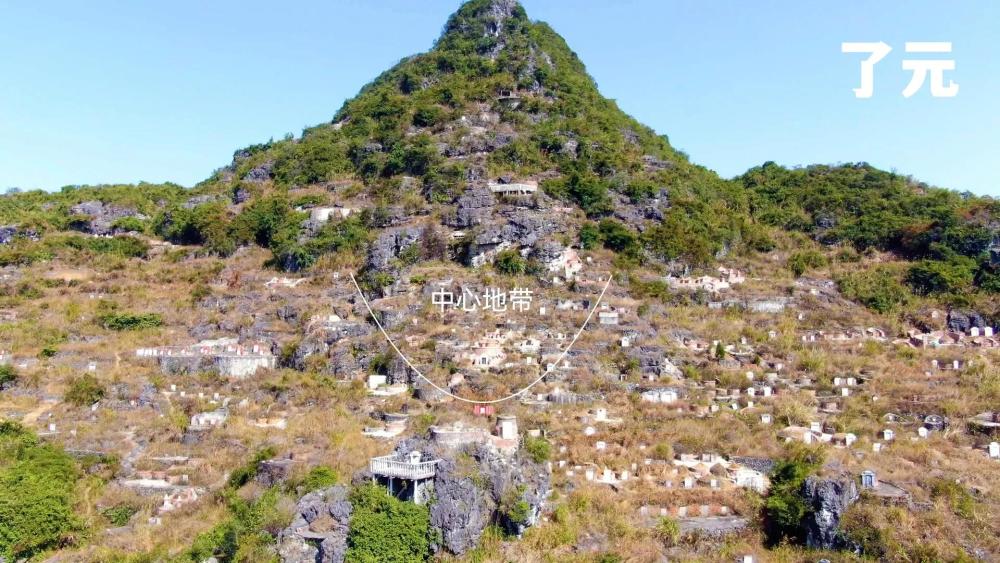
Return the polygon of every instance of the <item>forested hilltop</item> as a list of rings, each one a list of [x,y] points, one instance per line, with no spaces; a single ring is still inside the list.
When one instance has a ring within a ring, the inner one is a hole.
[[[699,165],[601,95],[579,58],[547,24],[530,21],[519,3],[479,0],[466,3],[449,21],[431,51],[407,58],[366,86],[334,115],[333,122],[306,129],[301,136],[247,147],[236,152],[232,163],[189,191],[174,185],[68,187],[53,195],[39,191],[6,195],[0,202],[0,220],[18,231],[36,234],[86,229],[89,219],[74,212],[73,205],[94,200],[141,215],[140,221],[124,216],[113,226],[116,233],[140,232],[184,244],[202,244],[207,252],[225,255],[246,244],[261,244],[275,251],[275,268],[295,270],[311,267],[321,255],[344,249],[362,250],[362,235],[341,224],[308,234],[302,226],[304,209],[324,204],[331,191],[366,200],[365,227],[378,227],[387,208],[404,205],[408,214],[431,213],[454,205],[470,185],[499,177],[538,178],[546,195],[581,209],[586,218],[566,225],[566,232],[581,232],[589,245],[593,229],[614,234],[612,245],[631,262],[707,266],[723,252],[768,252],[777,247],[819,250],[836,245],[840,259],[854,260],[852,252],[887,251],[913,264],[909,268],[877,269],[870,276],[890,281],[893,297],[858,295],[859,299],[902,301],[908,292],[968,300],[1000,290],[1000,279],[989,252],[997,247],[996,201],[936,188],[864,164],[818,165],[790,170],[768,162],[730,181]],[[59,245],[33,240],[3,252],[0,262],[15,263],[51,254]],[[291,193],[311,186],[317,192],[298,196]],[[823,245],[816,248],[797,234]]]

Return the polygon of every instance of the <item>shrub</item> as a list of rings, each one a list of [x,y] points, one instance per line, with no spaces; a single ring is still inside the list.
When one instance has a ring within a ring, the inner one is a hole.
[[[76,235],[68,236],[50,236],[43,241],[44,246],[56,251],[61,248],[118,256],[125,258],[146,258],[150,247],[144,240],[128,235],[118,235],[110,238],[100,237],[88,237]]]
[[[138,508],[128,504],[122,503],[103,510],[101,513],[110,522],[112,526],[119,527],[125,526],[136,512],[138,512]]]
[[[16,423],[4,422],[0,425],[0,457],[5,461],[0,471],[0,559],[17,560],[32,558],[38,554],[72,541],[73,534],[82,528],[72,509],[73,493],[78,475],[72,459],[62,451],[50,445],[39,445],[35,437]]]
[[[129,216],[125,217],[122,217],[114,221],[111,226],[114,230],[142,233],[146,231],[147,222],[134,216]]]
[[[375,484],[365,484],[353,490],[350,497],[353,508],[347,541],[348,547],[345,560],[350,563],[394,562],[405,563],[427,560],[429,554],[429,512],[427,507],[399,500],[389,495],[383,487]]]
[[[301,486],[305,492],[309,492],[329,487],[335,485],[339,480],[338,474],[332,469],[326,466],[317,466],[312,468],[303,480]]]
[[[967,520],[971,520],[975,515],[975,499],[965,486],[952,480],[942,479],[936,479],[931,486],[931,494],[933,499],[944,499],[951,510],[958,516]]]
[[[800,277],[807,271],[825,266],[828,263],[826,257],[821,253],[815,250],[806,250],[793,253],[789,258],[787,262],[788,267],[796,277]]]
[[[235,469],[231,474],[227,483],[227,487],[231,489],[239,489],[256,477],[262,462],[272,458],[277,454],[273,447],[268,446],[261,449],[244,465]]]
[[[661,223],[643,232],[643,242],[656,256],[668,261],[681,259],[694,266],[710,264],[714,259],[715,252],[718,246],[719,233],[712,233],[706,223],[707,219],[698,213],[690,213],[680,209],[671,209]]]
[[[5,387],[14,382],[17,378],[17,374],[15,368],[9,364],[0,365],[0,390],[4,389]]]
[[[88,373],[71,380],[64,398],[66,401],[79,406],[89,406],[103,398],[106,392],[103,384],[92,375]]]
[[[513,503],[506,515],[507,519],[512,523],[516,525],[527,525],[531,516],[531,508],[527,501],[520,499]]]
[[[305,269],[313,265],[320,256],[337,252],[358,252],[362,250],[369,239],[370,231],[365,225],[363,219],[357,216],[353,216],[344,220],[326,224],[317,232],[316,236],[303,244],[299,244],[295,239],[276,243],[271,249],[275,256],[273,263],[276,267],[289,271],[297,271]]]
[[[106,329],[118,331],[131,331],[140,330],[162,326],[163,323],[161,315],[154,313],[108,313],[97,317],[97,321]]]
[[[276,488],[271,488],[255,500],[246,500],[229,491],[224,493],[224,497],[228,502],[230,516],[208,531],[200,534],[194,540],[192,546],[181,559],[195,563],[214,558],[220,561],[274,561],[274,530],[279,529],[287,523],[277,508],[278,495]]]
[[[598,230],[602,241],[605,247],[618,253],[630,257],[634,257],[638,256],[640,249],[638,238],[633,232],[620,222],[612,219],[604,219],[599,224]]]
[[[909,300],[910,293],[891,270],[884,268],[878,268],[868,271],[859,271],[839,276],[836,280],[840,291],[849,299],[856,301],[869,308],[884,314],[892,311]]]
[[[579,234],[579,240],[581,248],[588,250],[595,248],[601,241],[601,236],[597,225],[590,223],[586,223],[581,228]]]
[[[441,123],[446,117],[444,110],[437,106],[426,106],[418,108],[415,112],[412,122],[416,127],[432,127]]]
[[[675,546],[680,538],[681,531],[680,526],[676,520],[667,516],[663,516],[658,520],[654,529],[654,533],[656,537],[663,541],[666,546]]]
[[[203,245],[208,252],[221,255],[229,255],[236,249],[237,243],[231,231],[230,219],[223,204],[217,202],[202,204],[190,209],[178,205],[160,213],[153,222],[153,231],[170,242],[188,245]]]
[[[523,446],[526,453],[535,463],[542,463],[550,459],[551,451],[550,443],[544,438],[540,437],[525,436]]]
[[[971,288],[975,273],[974,269],[976,265],[974,261],[968,258],[959,256],[952,256],[948,261],[924,260],[911,266],[906,276],[906,280],[916,293],[924,295],[931,294],[960,293],[964,292]]]
[[[294,212],[287,197],[280,195],[274,195],[255,200],[243,210],[233,223],[234,235],[238,242],[254,242],[263,248],[276,248],[288,243],[296,238],[300,229],[301,214]]]
[[[654,459],[666,461],[672,460],[674,456],[673,449],[670,444],[664,443],[660,443],[655,446],[653,453]]]
[[[568,194],[584,211],[589,216],[598,216],[607,214],[612,211],[612,206],[607,193],[607,185],[602,181],[594,177],[573,174],[567,182],[566,189]]]
[[[527,270],[527,261],[520,255],[518,251],[513,249],[501,252],[495,258],[493,266],[496,271],[502,274],[510,276],[523,275]]]

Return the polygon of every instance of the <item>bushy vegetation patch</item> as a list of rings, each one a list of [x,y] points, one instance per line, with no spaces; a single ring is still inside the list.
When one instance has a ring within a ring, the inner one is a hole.
[[[78,477],[77,469],[71,457],[53,446],[39,444],[34,435],[14,422],[0,422],[0,558],[15,560],[34,557],[50,549],[73,543],[76,534],[82,530],[82,525],[72,510],[73,491]]]
[[[81,376],[71,379],[67,390],[64,399],[68,402],[78,406],[89,406],[103,398],[106,393],[104,384],[91,374],[88,373]]]
[[[389,495],[383,487],[375,484],[366,484],[352,490],[350,498],[353,507],[348,542],[346,561],[353,563],[395,562],[402,563],[426,560],[429,556],[429,512],[427,507],[399,500]]]
[[[811,509],[802,495],[802,486],[806,479],[822,466],[822,454],[821,450],[798,447],[790,451],[788,457],[777,461],[770,476],[771,486],[764,507],[768,540],[773,546],[785,541],[801,543],[804,539],[805,532],[803,523]]]

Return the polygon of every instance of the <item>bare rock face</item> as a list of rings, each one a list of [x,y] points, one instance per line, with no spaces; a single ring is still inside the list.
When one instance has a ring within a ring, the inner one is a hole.
[[[0,244],[4,245],[9,244],[18,238],[27,238],[31,240],[38,240],[39,238],[37,231],[30,229],[22,229],[14,225],[7,225],[3,226],[0,226]]]
[[[380,322],[388,331],[399,327],[419,313],[420,303],[410,305],[405,307],[400,307],[398,303],[395,303],[390,300],[379,299],[371,302],[372,309],[378,316]]]
[[[471,187],[458,199],[454,216],[446,219],[449,226],[464,228],[478,225],[489,219],[497,203],[492,193],[487,187]]]
[[[236,187],[233,191],[231,200],[233,204],[241,204],[249,200],[252,195],[250,191],[245,188],[241,187]]]
[[[264,487],[269,487],[281,484],[287,482],[291,475],[293,464],[292,459],[263,460],[259,465],[255,480]]]
[[[211,369],[211,359],[200,356],[161,356],[159,359],[159,365],[162,373],[166,375],[174,375],[191,374]]]
[[[291,365],[296,369],[305,369],[305,362],[308,357],[318,354],[329,354],[337,369],[331,369],[335,372],[350,370],[356,368],[353,359],[348,356],[342,357],[335,352],[331,352],[331,348],[337,348],[336,344],[345,340],[362,337],[372,333],[374,329],[366,323],[345,321],[333,326],[316,329],[300,342],[291,358]]]
[[[475,547],[489,522],[491,515],[495,508],[491,492],[482,487],[475,481],[464,476],[453,459],[446,459],[438,465],[434,486],[436,502],[431,508],[431,525],[440,531],[443,547],[454,553],[463,553]]]
[[[514,16],[514,12],[518,5],[517,0],[493,0],[484,10],[483,18],[484,22],[484,38],[495,38],[496,42],[486,55],[492,59],[496,59],[506,46],[506,38],[504,32],[505,22],[509,19]]]
[[[557,259],[562,254],[565,249],[564,245],[552,240],[546,240],[536,245],[533,250],[532,257],[543,263]]]
[[[848,479],[844,480],[822,479],[810,477],[803,484],[803,494],[812,510],[804,523],[806,531],[806,545],[814,549],[841,549],[848,546],[839,530],[839,524],[843,514],[859,497],[857,487],[853,480]]]
[[[359,364],[354,356],[353,351],[350,345],[343,345],[333,350],[330,355],[330,360],[328,369],[332,375],[344,378],[350,377],[353,373],[359,369]]]
[[[506,223],[501,219],[481,226],[471,245],[469,258],[499,248],[512,248],[531,247],[541,240],[558,231],[562,228],[561,222],[555,218],[550,211],[542,210],[517,209],[503,213]]]
[[[270,180],[273,176],[273,171],[272,173],[274,163],[270,161],[267,161],[249,170],[243,179],[245,182],[252,183],[261,183]]]
[[[149,218],[132,209],[106,204],[100,201],[95,200],[80,203],[71,207],[69,212],[73,215],[82,216],[89,218],[83,223],[78,225],[79,229],[89,234],[100,235],[108,235],[113,234],[115,230],[113,226],[114,222],[125,217],[135,217],[141,219]]]
[[[397,454],[416,450],[432,453],[443,460],[438,464],[434,484],[434,500],[429,506],[431,528],[441,540],[441,544],[431,544],[435,551],[443,550],[460,555],[476,547],[487,525],[494,522],[506,528],[510,533],[519,534],[538,521],[543,503],[550,492],[550,475],[547,468],[530,460],[521,452],[511,456],[501,454],[487,445],[469,446],[461,450],[444,449],[425,440],[411,439],[397,445]],[[527,508],[523,521],[512,522],[508,511],[510,505],[523,501]],[[472,466],[458,459],[466,457],[474,462]]]
[[[385,271],[390,269],[391,262],[403,251],[419,241],[420,233],[417,228],[405,228],[383,232],[370,247],[365,269],[375,271]]]
[[[208,194],[188,198],[182,205],[185,209],[192,209],[204,204],[213,202],[217,200],[219,196]]]
[[[988,325],[982,315],[975,311],[949,311],[947,321],[948,329],[953,331],[965,333],[971,328],[975,327],[982,328]]]
[[[638,362],[641,373],[645,375],[649,375],[659,377],[663,376],[674,377],[681,377],[682,373],[671,361],[666,355],[663,349],[657,346],[640,346],[629,349],[628,356],[634,359]]]
[[[339,563],[344,561],[347,549],[347,537],[352,509],[346,487],[338,485],[307,494],[298,501],[294,518],[289,526],[278,534],[278,553],[283,563]]]

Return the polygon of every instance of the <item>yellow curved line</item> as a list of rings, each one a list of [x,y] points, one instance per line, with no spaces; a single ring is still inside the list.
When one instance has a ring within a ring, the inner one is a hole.
[[[390,345],[400,358],[422,379],[438,391],[459,401],[474,404],[494,404],[506,401],[522,395],[538,383],[547,375],[560,364],[589,323],[593,315],[597,310],[613,278],[613,273],[609,277],[599,297],[582,325],[578,330],[569,344],[563,351],[557,360],[536,379],[520,391],[499,399],[489,400],[474,400],[458,396],[439,386],[421,373],[400,350],[384,328],[368,302],[353,274],[349,273],[350,277],[369,313]]]

